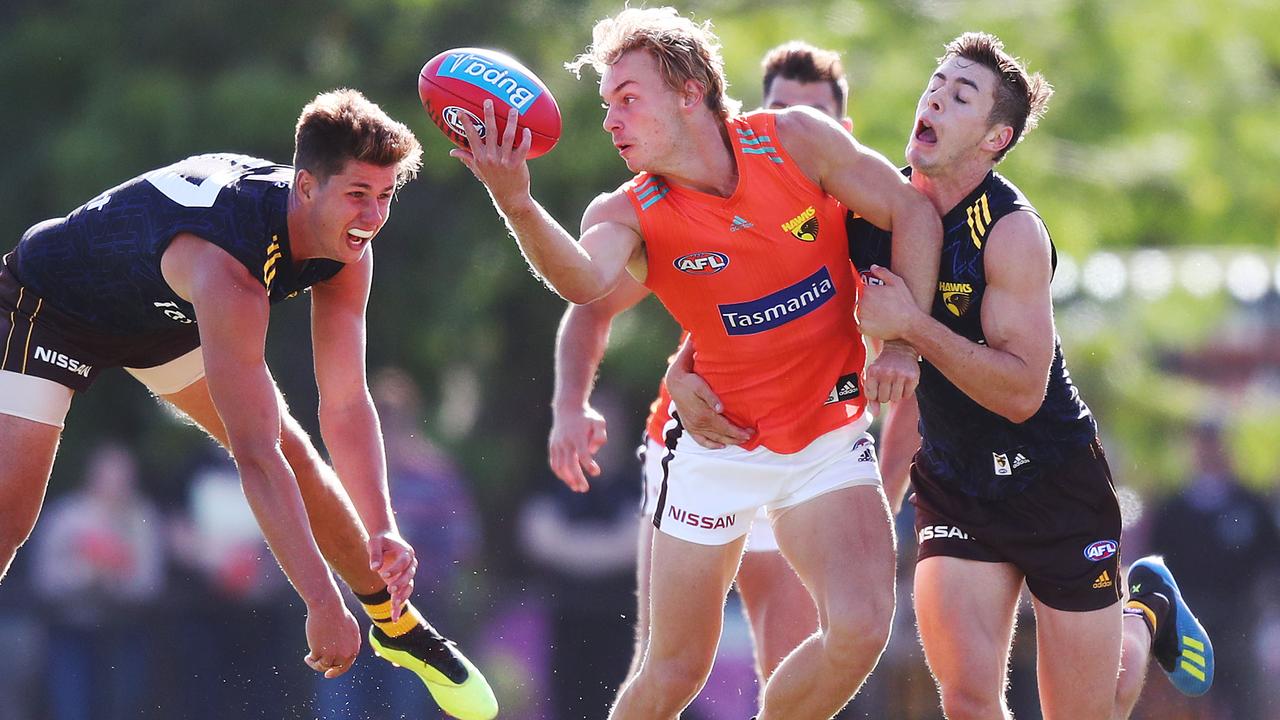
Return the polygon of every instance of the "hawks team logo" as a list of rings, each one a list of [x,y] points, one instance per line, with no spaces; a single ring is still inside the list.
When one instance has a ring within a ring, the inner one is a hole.
[[[819,223],[814,206],[809,206],[806,210],[782,225],[782,229],[790,233],[798,239],[805,242],[813,242],[817,239],[819,230]]]
[[[967,283],[944,282],[939,281],[939,290],[946,308],[954,315],[958,317],[963,316],[969,309],[972,303],[972,297],[973,289],[971,284]]]

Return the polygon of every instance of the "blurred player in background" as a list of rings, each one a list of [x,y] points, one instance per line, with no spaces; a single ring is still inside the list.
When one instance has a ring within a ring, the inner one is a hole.
[[[421,148],[412,133],[354,90],[320,94],[304,109],[297,123],[294,167],[236,154],[199,155],[139,176],[100,195],[66,216],[30,228],[0,269],[0,458],[0,575],[36,522],[66,414],[74,393],[86,390],[104,368],[124,367],[156,395],[170,403],[228,448],[236,461],[244,491],[273,553],[307,607],[308,666],[330,678],[350,668],[360,648],[359,627],[344,605],[326,560],[354,590],[373,621],[369,640],[378,654],[417,673],[446,710],[461,718],[492,718],[497,708],[485,679],[408,604],[418,560],[401,537],[389,504],[382,437],[365,378],[365,313],[372,274],[371,242],[386,222],[393,193],[421,167]],[[334,461],[330,469],[288,411],[263,358],[270,304],[312,288],[312,324],[321,431]]]
[[[747,532],[758,507],[768,506],[778,544],[814,597],[820,628],[786,658],[766,683],[761,718],[828,718],[845,705],[871,671],[886,643],[894,606],[894,541],[864,410],[868,401],[896,399],[913,389],[918,371],[913,350],[899,344],[864,369],[865,353],[852,313],[857,290],[844,231],[844,207],[854,207],[893,229],[894,251],[925,309],[935,281],[940,230],[937,215],[884,158],[862,147],[832,118],[809,107],[740,115],[727,96],[716,36],[669,8],[629,9],[596,24],[591,48],[569,67],[591,64],[600,74],[605,128],[635,179],[593,201],[583,216],[580,245],[532,198],[526,158],[532,135],[525,129],[518,144],[514,108],[499,138],[491,100],[485,102],[484,137],[466,124],[470,150],[451,151],[481,179],[535,271],[570,301],[584,303],[606,296],[626,270],[650,286],[699,346],[694,363],[752,435],[745,447],[704,448],[681,432],[678,415],[664,433],[663,481],[654,518],[648,645],[637,675],[621,689],[614,718],[675,718],[700,691],[714,659],[723,619],[724,598],[737,570]]]
[[[569,304],[561,321],[556,348],[556,384],[552,402],[553,424],[549,439],[549,463],[556,475],[572,489],[582,492],[589,488],[588,476],[599,477],[601,470],[594,457],[607,439],[605,420],[590,403],[592,386],[606,349],[612,318],[649,296],[649,289],[629,276],[622,276],[616,289],[600,300],[583,305]],[[735,581],[752,634],[756,670],[762,687],[782,659],[818,628],[816,610],[811,597],[780,552],[766,514],[761,509],[753,523]],[[770,50],[763,59],[763,107],[777,110],[800,104],[812,107],[850,127],[847,111],[848,84],[838,53],[793,41]],[[670,398],[663,381],[650,412],[641,449],[644,489],[642,516],[652,519],[662,484],[663,428],[668,423]],[[629,675],[634,675],[641,662],[648,635],[650,557],[654,531],[652,523],[642,523],[637,545],[637,611],[635,627],[635,649]]]

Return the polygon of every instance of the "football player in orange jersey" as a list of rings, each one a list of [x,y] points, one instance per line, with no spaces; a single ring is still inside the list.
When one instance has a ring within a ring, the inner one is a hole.
[[[492,102],[485,105],[485,137],[467,126],[470,150],[451,151],[483,182],[533,269],[568,300],[585,304],[609,293],[626,270],[653,290],[692,336],[698,350],[694,366],[723,400],[726,412],[752,431],[744,446],[706,449],[681,432],[678,416],[665,429],[664,479],[655,516],[650,592],[650,637],[639,671],[622,689],[612,714],[614,718],[675,718],[700,690],[713,663],[726,593],[735,574],[751,519],[760,506],[767,507],[780,548],[810,591],[818,611],[819,629],[787,657],[765,685],[761,718],[829,718],[848,701],[874,666],[886,642],[894,607],[894,541],[864,410],[867,402],[895,400],[913,389],[919,373],[914,350],[902,343],[891,346],[864,372],[865,357],[852,312],[859,285],[851,270],[844,228],[845,206],[892,230],[894,256],[923,309],[927,309],[935,281],[941,229],[936,213],[884,158],[858,144],[835,120],[809,107],[740,115],[727,97],[717,42],[708,25],[697,25],[670,8],[630,9],[596,24],[592,48],[570,67],[589,64],[600,72],[606,131],[636,179],[595,199],[584,215],[580,245],[532,199],[526,158],[531,135],[517,137],[515,112],[502,136],[496,135]]]
[[[575,491],[584,492],[589,488],[589,478],[601,474],[594,456],[606,439],[606,421],[590,404],[591,387],[606,349],[612,318],[649,296],[649,290],[629,276],[622,276],[618,286],[604,298],[585,305],[568,304],[561,322],[556,345],[556,384],[552,403],[553,423],[548,442],[549,464],[557,476]],[[814,601],[780,552],[766,517],[757,517],[748,538],[745,551],[735,580],[752,636],[758,678],[761,688],[783,658],[818,627]],[[850,127],[847,111],[848,84],[837,52],[791,41],[770,50],[763,59],[763,108],[781,109],[796,105],[809,105]],[[669,418],[669,397],[663,387],[654,403],[641,452],[643,459],[644,503],[641,514],[651,519],[661,484],[662,428]],[[648,637],[649,571],[653,532],[652,523],[642,523],[638,542],[636,647],[629,676],[638,669]]]

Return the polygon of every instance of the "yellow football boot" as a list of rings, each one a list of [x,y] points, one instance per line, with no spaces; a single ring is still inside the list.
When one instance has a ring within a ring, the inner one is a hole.
[[[369,637],[370,645],[377,655],[397,666],[405,668],[415,673],[424,683],[434,699],[445,713],[459,720],[492,720],[498,714],[498,705],[494,694],[483,675],[456,647],[455,643],[441,636],[427,624],[425,635],[414,632],[413,642],[406,637],[392,638],[375,626],[370,628]]]

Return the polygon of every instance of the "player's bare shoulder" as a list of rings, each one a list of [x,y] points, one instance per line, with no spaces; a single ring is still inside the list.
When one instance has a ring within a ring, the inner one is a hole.
[[[775,115],[775,126],[778,140],[797,162],[802,162],[811,155],[821,156],[824,151],[830,149],[832,143],[848,142],[850,137],[841,125],[820,110],[804,105],[795,105],[785,108],[772,111]]]
[[[639,234],[640,230],[639,219],[634,207],[627,195],[627,183],[612,191],[603,193],[595,197],[584,212],[582,219],[581,230],[584,234],[593,227],[602,224],[613,224],[627,228]]]
[[[985,264],[989,277],[998,277],[1005,273],[1026,276],[1043,277],[1046,283],[1052,274],[1052,246],[1046,226],[1040,217],[1031,210],[1024,209],[1012,212],[1000,218],[992,228],[986,242]]]
[[[807,177],[820,184],[827,173],[829,166],[838,159],[847,156],[841,150],[854,144],[851,135],[833,119],[815,108],[799,105],[775,111],[775,129],[777,141]]]
[[[624,256],[626,269],[638,282],[643,282],[647,275],[647,266],[643,234],[637,212],[627,191],[631,183],[627,183],[612,191],[600,194],[592,201],[584,213],[582,220],[580,241],[583,248],[593,255],[599,253]]]

